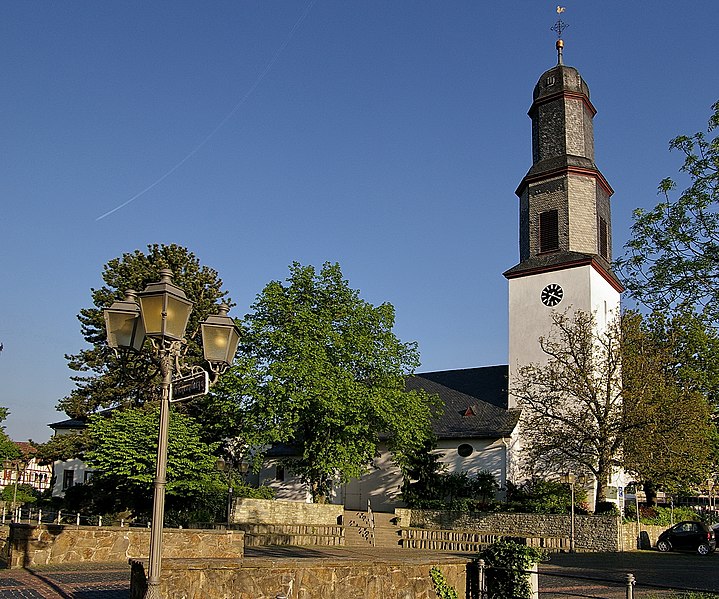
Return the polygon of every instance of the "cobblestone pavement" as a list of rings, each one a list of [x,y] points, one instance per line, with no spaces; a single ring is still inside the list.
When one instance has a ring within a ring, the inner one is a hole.
[[[638,599],[692,590],[719,594],[719,554],[701,556],[695,553],[670,553],[664,554],[654,551],[635,551],[622,553],[582,553],[553,555],[549,562],[541,564],[539,568],[540,597],[550,599],[554,597],[570,598],[574,597],[589,598],[624,598],[626,594],[626,573],[632,573],[635,579],[634,596]]]
[[[130,587],[130,569],[126,563],[117,564],[84,564],[33,568],[32,570],[4,569],[0,570],[0,599],[128,599]]]

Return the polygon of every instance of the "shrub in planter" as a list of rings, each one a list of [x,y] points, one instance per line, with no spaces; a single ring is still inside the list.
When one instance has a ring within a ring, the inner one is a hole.
[[[486,573],[485,579],[487,595],[490,599],[531,599],[532,593],[529,570],[538,562],[545,558],[545,554],[542,550],[522,545],[510,540],[500,540],[481,552],[478,556],[485,561]]]

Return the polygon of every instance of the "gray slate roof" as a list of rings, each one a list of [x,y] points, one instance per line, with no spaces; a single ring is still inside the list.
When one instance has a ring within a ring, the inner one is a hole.
[[[520,410],[506,408],[507,402],[506,380],[507,366],[494,366],[485,368],[469,369],[454,371],[442,371],[416,375],[408,378],[406,383],[407,389],[423,389],[428,393],[438,395],[444,405],[444,413],[431,424],[437,439],[476,438],[494,439],[509,436],[516,426],[520,415]],[[473,391],[472,395],[439,383],[433,378]],[[479,398],[483,396],[503,405],[497,405]],[[480,386],[482,382],[488,383],[484,388]]]

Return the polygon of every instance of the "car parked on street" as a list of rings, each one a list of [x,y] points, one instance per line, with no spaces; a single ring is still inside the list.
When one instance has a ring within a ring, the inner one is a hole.
[[[658,539],[656,547],[661,552],[667,552],[673,550],[687,550],[696,551],[701,555],[706,555],[716,550],[716,534],[714,530],[705,524],[694,521],[682,521],[661,533]]]

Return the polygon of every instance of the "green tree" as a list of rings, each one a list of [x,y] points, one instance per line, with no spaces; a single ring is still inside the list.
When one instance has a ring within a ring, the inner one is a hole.
[[[84,454],[89,466],[96,472],[90,482],[95,503],[102,513],[130,510],[136,515],[149,514],[152,497],[152,487],[155,471],[159,417],[158,405],[148,405],[142,407],[117,410],[108,415],[97,414],[90,417],[87,434],[90,440],[90,447]],[[192,418],[173,410],[170,416],[168,449],[167,486],[168,513],[173,510],[191,512],[191,506],[208,494],[217,495],[219,474],[215,469],[217,444],[206,444],[200,440],[201,425]]]
[[[0,460],[16,459],[21,457],[21,452],[17,446],[9,437],[5,432],[5,428],[2,424],[8,417],[10,413],[7,407],[0,407]]]
[[[124,405],[139,405],[146,401],[156,399],[159,392],[158,367],[150,351],[137,354],[124,353],[117,355],[107,346],[103,310],[116,300],[123,299],[125,290],[143,291],[147,284],[159,280],[159,269],[170,268],[173,272],[173,282],[182,288],[194,306],[187,329],[184,359],[188,365],[202,363],[200,323],[208,314],[216,312],[216,304],[222,300],[230,304],[216,271],[200,264],[198,259],[186,248],[176,245],[153,244],[148,246],[147,253],[137,250],[109,261],[104,267],[102,277],[105,284],[98,289],[92,289],[93,307],[81,309],[79,317],[83,337],[91,347],[66,357],[70,368],[80,374],[72,377],[75,387],[68,396],[58,402],[57,409],[75,418],[84,418],[102,408]]]
[[[85,453],[89,446],[90,440],[86,429],[71,432],[66,434],[55,435],[46,442],[38,445],[35,456],[41,463],[51,463],[57,460],[69,460],[73,458],[83,459]]]
[[[13,483],[4,487],[0,496],[2,500],[10,504],[12,504],[14,498],[17,504],[24,504],[37,502],[40,493],[29,484],[17,484],[17,492]]]
[[[299,454],[288,467],[309,484],[315,502],[325,501],[334,480],[347,480],[361,475],[374,458],[381,440],[385,440],[398,459],[421,448],[430,433],[431,402],[427,394],[404,391],[404,379],[419,363],[416,343],[401,343],[392,331],[395,309],[388,303],[375,306],[361,299],[358,291],[351,289],[337,264],[325,263],[318,273],[313,267],[293,263],[287,282],[272,281],[261,292],[245,320],[246,329],[241,351],[246,361],[235,370],[236,381],[224,389],[228,396],[215,401],[235,404],[239,412],[229,420],[246,423],[265,439],[291,444]]]
[[[671,317],[655,313],[646,318],[635,312],[628,312],[623,315],[622,363],[623,393],[628,433],[624,443],[624,467],[644,484],[648,502],[653,503],[657,487],[671,493],[694,488],[706,480],[713,470],[713,454],[716,432],[708,399],[716,394],[715,363],[705,363],[709,354],[719,359],[719,341],[715,332],[690,313],[681,313]]]
[[[593,315],[578,311],[571,315],[554,312],[552,328],[548,336],[538,339],[547,360],[545,364],[529,364],[519,368],[513,386],[513,392],[522,411],[520,422],[525,471],[539,478],[563,472],[590,472],[597,482],[596,506],[606,500],[606,488],[613,470],[621,465],[621,450],[625,429],[622,398],[620,328],[618,321],[609,323],[604,330],[598,332]]]
[[[444,495],[442,485],[442,476],[447,466],[441,463],[439,454],[435,451],[437,446],[435,438],[428,438],[422,448],[407,457],[403,465],[403,471],[402,500],[410,507],[421,507],[424,502],[440,500]]]
[[[635,209],[632,238],[626,245],[626,254],[617,262],[628,290],[642,303],[654,311],[665,312],[682,306],[704,316],[716,326],[719,319],[719,137],[710,138],[702,131],[689,136],[679,136],[670,141],[670,149],[684,153],[684,163],[680,170],[689,178],[690,185],[676,198],[671,197],[677,183],[668,177],[660,183],[659,190],[662,200],[651,210]],[[719,101],[713,105],[707,133],[712,133],[719,125]]]

